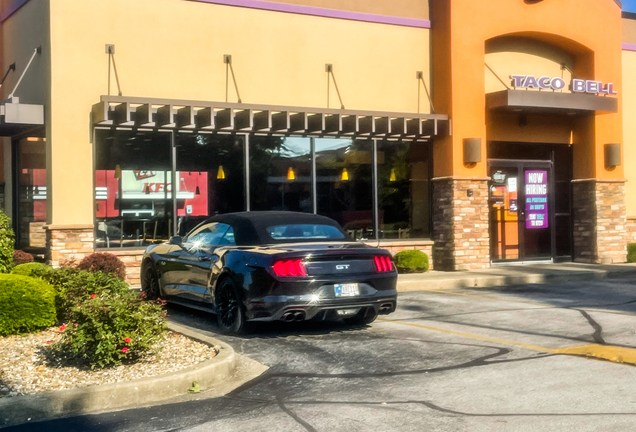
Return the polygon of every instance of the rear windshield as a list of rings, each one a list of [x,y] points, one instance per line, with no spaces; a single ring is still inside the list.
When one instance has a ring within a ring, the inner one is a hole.
[[[314,239],[318,240],[331,239],[344,239],[345,235],[334,226],[318,224],[288,224],[269,227],[267,229],[268,234],[275,240],[279,241],[288,240],[310,240]]]

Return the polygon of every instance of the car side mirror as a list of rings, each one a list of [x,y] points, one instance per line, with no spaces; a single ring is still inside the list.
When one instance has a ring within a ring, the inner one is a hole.
[[[183,238],[180,236],[175,236],[171,237],[168,243],[172,245],[182,245],[183,243]]]

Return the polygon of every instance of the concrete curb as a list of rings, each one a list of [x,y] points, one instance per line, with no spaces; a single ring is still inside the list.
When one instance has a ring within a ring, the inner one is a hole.
[[[399,275],[397,292],[408,292],[435,289],[439,290],[448,289],[495,287],[525,284],[559,284],[576,281],[585,281],[636,277],[636,267],[630,266],[618,266],[612,269],[603,268],[579,270],[559,270],[547,269],[543,272],[539,272],[520,274],[491,274],[475,272],[436,274],[410,275]],[[506,270],[498,270],[497,273],[502,273]]]
[[[83,414],[100,411],[107,411],[165,400],[186,394],[193,381],[197,381],[202,391],[214,386],[230,378],[236,371],[237,357],[232,347],[216,339],[194,333],[179,325],[169,323],[168,328],[200,342],[220,348],[219,354],[214,358],[182,370],[166,374],[129,381],[41,394],[4,398],[0,399],[0,425],[5,426],[66,416]]]

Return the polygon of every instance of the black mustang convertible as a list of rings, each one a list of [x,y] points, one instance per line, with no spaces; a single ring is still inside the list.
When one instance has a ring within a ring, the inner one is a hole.
[[[300,321],[314,319],[342,318],[352,324],[370,324],[381,314],[389,314],[395,310],[397,297],[397,274],[389,252],[351,240],[336,222],[328,218],[310,214],[290,212],[245,212],[215,216],[198,225],[185,237],[173,237],[168,243],[150,246],[145,252],[141,266],[142,288],[149,298],[160,297],[172,302],[216,313],[221,331],[239,333],[248,321]]]

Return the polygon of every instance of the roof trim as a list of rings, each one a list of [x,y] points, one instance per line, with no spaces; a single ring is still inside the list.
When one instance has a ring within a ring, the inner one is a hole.
[[[622,43],[622,50],[625,51],[636,51],[636,44],[630,43]]]
[[[311,136],[395,139],[427,141],[433,136],[448,135],[450,128],[450,122],[447,115],[391,112],[303,107],[183,100],[114,96],[101,96],[100,101],[92,107],[92,124],[97,127],[112,127],[132,129],[166,129],[186,132],[209,133],[221,132],[247,134],[271,134],[291,136]]]
[[[16,0],[1,14],[0,15],[0,23],[3,23],[5,21],[21,8],[23,6],[29,2],[31,0]]]
[[[240,7],[297,14],[341,19],[366,22],[430,29],[431,25],[430,20],[373,14],[367,13],[325,8],[311,6],[282,3],[260,0],[187,0],[190,1]]]

